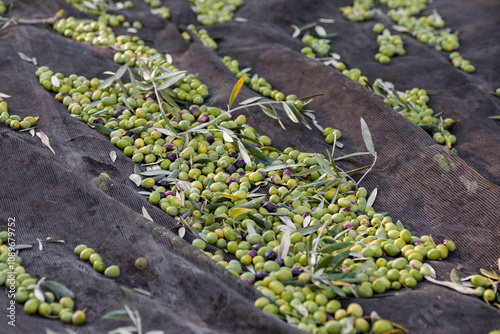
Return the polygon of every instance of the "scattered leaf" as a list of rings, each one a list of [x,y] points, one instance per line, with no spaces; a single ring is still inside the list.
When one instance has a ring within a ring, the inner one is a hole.
[[[60,299],[62,297],[69,297],[73,299],[75,297],[73,292],[65,286],[62,284],[54,281],[46,280],[41,283],[41,286],[45,288],[47,290],[53,293],[56,299]]]
[[[230,96],[229,102],[228,105],[228,109],[230,109],[235,99],[244,83],[245,79],[246,79],[247,75],[243,75],[238,81],[234,87]]]
[[[135,183],[137,187],[141,186],[142,180],[141,176],[136,174],[131,174],[129,177],[130,180]]]
[[[372,141],[372,137],[369,129],[368,126],[363,118],[361,118],[361,122],[362,134],[367,150],[374,156],[375,156],[375,151],[374,146]]]
[[[463,294],[469,294],[474,295],[478,292],[474,289],[470,288],[463,286],[463,285],[452,282],[440,281],[431,277],[427,276],[424,278],[435,284],[444,286],[457,291]]]
[[[52,148],[50,144],[50,141],[48,137],[44,132],[40,131],[36,133],[37,135],[40,139],[43,145],[44,145],[51,150],[52,153],[56,154],[54,150]]]
[[[126,311],[124,310],[116,310],[108,313],[101,317],[101,320],[129,321],[130,319]]]
[[[281,258],[285,258],[288,254],[288,253],[290,246],[291,243],[290,232],[289,230],[286,230],[283,235],[281,240],[281,244],[279,250],[278,257]]]
[[[290,107],[288,103],[284,102],[282,102],[283,107],[288,116],[294,123],[298,123],[298,120],[295,114]]]
[[[366,207],[372,207],[374,203],[378,193],[378,188],[375,188],[371,193],[369,197],[366,202]]]
[[[116,162],[117,155],[115,151],[110,151],[109,156],[110,154],[110,158],[114,164],[115,160]]]

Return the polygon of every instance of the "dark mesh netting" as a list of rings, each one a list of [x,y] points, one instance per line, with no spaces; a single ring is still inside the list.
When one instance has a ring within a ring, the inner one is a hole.
[[[234,14],[249,21],[218,24],[205,28],[218,43],[217,52],[205,47],[194,37],[191,43],[180,36],[190,23],[202,28],[186,0],[163,0],[172,12],[170,21],[151,14],[151,8],[142,1],[134,1],[134,9],[112,12],[123,14],[129,22],[140,21],[144,27],[137,33],[147,44],[172,56],[175,67],[196,75],[210,90],[209,104],[224,109],[237,79],[222,62],[223,55],[238,59],[241,68],[249,67],[280,91],[301,96],[323,93],[309,104],[320,124],[342,130],[343,154],[367,151],[361,134],[360,117],[368,124],[378,156],[377,163],[361,184],[369,190],[379,188],[374,209],[388,213],[418,235],[429,234],[438,242],[450,237],[458,247],[445,261],[430,261],[440,279],[448,281],[454,267],[462,277],[478,273],[480,269],[495,270],[500,253],[500,121],[487,118],[500,113],[500,99],[490,93],[500,86],[500,8],[495,1],[436,0],[427,6],[426,15],[436,8],[451,29],[460,31],[460,53],[477,67],[475,74],[468,74],[452,66],[446,53],[425,46],[409,35],[402,33],[407,55],[394,58],[389,65],[381,65],[374,60],[378,42],[371,31],[374,21],[355,23],[345,20],[338,9],[351,1],[279,0],[247,0]],[[7,100],[10,114],[39,116],[38,128],[48,136],[55,155],[37,137],[0,125],[1,178],[0,195],[0,230],[6,230],[9,218],[15,218],[15,243],[35,245],[20,252],[27,272],[61,283],[73,290],[78,309],[86,308],[87,320],[83,327],[66,325],[57,320],[26,314],[18,302],[15,327],[7,326],[6,308],[10,300],[5,292],[0,293],[0,333],[44,333],[48,328],[62,334],[69,327],[77,333],[105,333],[128,323],[99,320],[104,314],[121,308],[122,295],[115,282],[123,288],[140,314],[145,331],[158,329],[168,333],[298,333],[302,331],[253,307],[259,292],[213,262],[190,244],[194,237],[189,231],[182,240],[171,228],[179,223],[148,201],[130,179],[135,163],[101,134],[69,114],[65,106],[39,84],[35,66],[19,58],[18,51],[37,59],[39,66],[47,65],[55,72],[105,79],[104,71],[116,71],[119,67],[113,60],[113,50],[77,42],[53,31],[50,25],[10,25],[0,31],[0,92],[10,95]],[[356,300],[368,315],[372,311],[407,328],[412,333],[486,333],[500,327],[500,311],[474,296],[468,296],[424,281],[415,288],[398,290],[392,296]],[[401,91],[415,87],[438,91],[430,98],[429,107],[459,121],[450,131],[458,138],[454,147],[459,155],[436,143],[429,134],[399,114],[364,87],[333,68],[299,54],[304,45],[293,37],[291,25],[302,26],[323,18],[334,18],[336,23],[322,23],[327,31],[339,34],[331,39],[331,48],[351,67],[360,68],[371,82],[378,77],[391,82]],[[282,117],[286,131],[256,108],[238,111],[258,133],[268,135],[277,149],[292,147],[304,152],[322,152],[331,147],[318,129],[309,130]],[[93,18],[60,0],[17,0],[7,15],[17,18],[47,18],[64,8],[64,17]],[[77,244],[86,244],[120,267],[121,275],[115,280],[105,277],[72,253]],[[371,164],[370,156],[360,156],[338,163],[344,170]],[[135,270],[133,261],[142,255],[150,261],[146,271]],[[257,94],[244,85],[234,105]],[[40,252],[36,238],[64,239],[65,243],[46,243]],[[104,172],[111,178],[99,189],[91,181]],[[155,223],[143,218],[142,207],[146,208]],[[151,297],[134,291],[134,287],[151,292]],[[112,162],[108,153],[117,151],[116,162]],[[392,24],[387,18],[376,18],[387,26]],[[115,28],[117,35],[126,33],[125,28]],[[353,301],[344,299],[343,307]]]

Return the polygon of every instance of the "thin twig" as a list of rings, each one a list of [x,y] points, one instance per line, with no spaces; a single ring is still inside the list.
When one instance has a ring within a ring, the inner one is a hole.
[[[375,152],[374,159],[374,160],[371,166],[370,167],[360,179],[356,184],[357,188],[361,182],[366,175],[371,171],[375,164],[377,160],[377,152]]]
[[[15,24],[36,25],[47,24],[52,24],[56,22],[60,17],[62,13],[60,10],[56,15],[50,18],[36,19],[22,19],[24,18],[15,19],[11,17],[8,18],[0,17],[0,22],[8,22],[8,21]]]

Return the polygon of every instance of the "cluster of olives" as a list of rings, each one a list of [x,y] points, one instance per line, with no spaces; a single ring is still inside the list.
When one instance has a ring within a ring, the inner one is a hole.
[[[106,266],[102,259],[102,257],[91,248],[89,248],[85,245],[78,245],[74,251],[75,255],[79,256],[81,260],[88,261],[90,262],[95,270],[100,273],[104,273],[104,275],[111,278],[115,278],[119,276],[120,271],[118,266],[114,265],[107,267]]]
[[[296,95],[292,94],[285,96],[284,93],[274,89],[272,87],[265,78],[259,77],[256,73],[250,78],[248,75],[243,83],[256,92],[261,94],[266,97],[269,97],[277,101],[287,101],[294,102],[294,106],[297,110],[301,110],[303,106],[303,101],[299,100]],[[229,55],[222,58],[223,62],[229,70],[239,78],[243,77],[243,76],[248,74],[248,71],[240,71],[239,67],[239,63],[236,59],[232,59]]]
[[[9,114],[7,102],[0,97],[0,122],[8,126],[14,130],[18,130],[27,129],[35,126],[37,121],[38,121],[39,117],[28,116],[22,119],[19,115]]]
[[[303,43],[313,48],[319,54],[323,56],[327,55],[330,50],[329,40],[317,38],[310,34],[306,33],[301,39]],[[306,52],[308,53],[304,55],[309,55],[313,54],[312,51],[310,52]],[[302,53],[304,54],[304,49],[302,49]]]
[[[222,23],[231,21],[234,11],[239,7],[243,5],[243,0],[189,0],[189,3],[193,6],[194,10],[197,15],[197,20],[203,25],[209,26],[218,23]]]
[[[217,50],[218,46],[214,39],[213,40],[205,29],[200,29],[198,32],[193,24],[191,24],[186,27],[188,29],[199,38],[203,45],[213,50]],[[186,40],[191,41],[191,38],[188,32],[183,32],[182,35]]]
[[[471,64],[469,60],[464,59],[457,51],[450,53],[449,58],[454,66],[466,72],[467,73],[472,73],[476,70],[475,69],[474,65]]]
[[[447,117],[442,123],[437,117],[433,116],[434,111],[426,105],[430,100],[426,90],[417,88],[413,88],[404,92],[397,92],[389,93],[384,97],[384,102],[390,105],[394,108],[394,110],[414,123],[424,128],[428,125],[433,125],[429,130],[435,141],[439,144],[445,144],[450,148],[456,141],[456,137],[447,130],[457,122],[452,119]],[[380,87],[382,81],[378,78],[373,85],[375,88]],[[397,97],[392,94],[399,94]]]
[[[375,60],[383,64],[388,64],[393,56],[397,55],[401,56],[405,54],[405,50],[404,48],[402,39],[400,35],[392,35],[386,28],[382,33],[377,36],[377,42],[379,45],[378,52],[375,56]]]
[[[116,36],[111,28],[104,21],[82,20],[78,20],[73,17],[58,20],[54,25],[54,30],[65,36],[76,40],[80,42],[107,47],[111,47],[115,50],[114,61],[119,64],[124,64],[130,62],[131,66],[138,66],[138,58],[154,59],[154,62],[166,67],[173,72],[179,71],[174,65],[165,61],[163,57],[158,57],[159,53],[157,50],[146,45],[144,41],[137,36],[123,35]],[[199,104],[203,103],[205,98],[209,95],[208,88],[197,79],[195,75],[191,74],[178,81],[173,91],[179,99]],[[56,92],[60,91],[60,87],[51,87],[51,80],[43,80],[46,81],[46,89]],[[59,73],[55,76],[61,80],[65,77]],[[71,89],[70,85],[66,85],[63,81],[62,85]],[[68,91],[63,90],[62,93],[68,93]]]
[[[72,298],[66,296],[62,297],[57,301],[53,293],[49,291],[42,291],[42,295],[36,295],[35,290],[37,287],[37,280],[30,275],[21,264],[21,257],[18,256],[6,245],[10,234],[6,231],[1,231],[0,236],[0,285],[5,285],[8,291],[9,296],[13,295],[14,300],[19,303],[24,304],[24,309],[26,313],[31,314],[37,313],[41,316],[51,318],[58,318],[65,323],[71,323],[75,325],[80,325],[84,324],[86,317],[84,312],[80,310],[74,311],[74,302]]]
[[[165,6],[162,6],[161,1],[162,0],[145,0],[146,4],[150,5],[153,9],[153,13],[157,14],[158,15],[162,18],[166,20],[170,19],[171,14],[169,8]]]
[[[325,138],[326,143],[331,144],[336,140],[338,140],[341,138],[342,134],[340,130],[331,128],[331,127],[324,128],[323,135]]]
[[[373,17],[373,9],[372,11],[373,4],[373,0],[354,0],[353,5],[340,8],[340,10],[345,18],[353,22],[361,22],[369,20]]]

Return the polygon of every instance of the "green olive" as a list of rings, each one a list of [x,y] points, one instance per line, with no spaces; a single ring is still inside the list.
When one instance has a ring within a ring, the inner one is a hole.
[[[146,269],[148,265],[148,261],[144,257],[141,257],[137,258],[134,264],[135,268],[139,270],[144,270]]]
[[[86,316],[84,312],[80,310],[79,310],[75,312],[74,312],[71,318],[71,323],[74,325],[82,325],[84,324],[86,320]]]
[[[104,275],[110,278],[115,278],[119,276],[120,274],[120,270],[118,266],[114,265],[107,267],[104,272]]]

